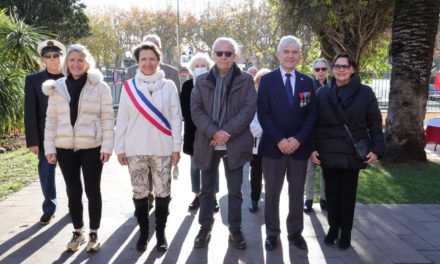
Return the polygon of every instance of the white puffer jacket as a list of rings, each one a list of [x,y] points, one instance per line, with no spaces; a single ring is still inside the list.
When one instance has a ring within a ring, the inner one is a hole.
[[[42,87],[43,93],[49,96],[46,118],[45,134],[44,141],[45,155],[50,154],[56,154],[56,148],[73,149],[75,150],[95,148],[101,145],[101,153],[112,153],[114,137],[114,114],[112,104],[112,98],[110,90],[108,86],[103,80],[103,75],[97,70],[92,70],[87,73],[87,80],[80,94],[78,109],[78,116],[73,128],[71,124],[69,103],[70,99],[66,84],[66,77],[55,80],[49,80],[43,83]]]

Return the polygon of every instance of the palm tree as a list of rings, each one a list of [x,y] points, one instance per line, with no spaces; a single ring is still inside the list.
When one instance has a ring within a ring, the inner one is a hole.
[[[41,64],[40,57],[36,49],[39,42],[46,38],[39,29],[32,26],[27,25],[22,21],[7,16],[4,11],[0,11],[0,47],[2,52],[0,54],[0,133],[9,132],[12,128],[22,127],[23,115],[23,101],[24,95],[23,91],[24,81],[24,77],[26,73],[34,72],[38,70]]]
[[[439,21],[440,1],[436,0],[402,0],[395,1],[392,34],[391,57],[393,65],[389,98],[389,104],[385,135],[387,146],[387,152],[386,159],[394,162],[401,163],[412,161],[419,162],[426,162],[426,154],[424,150],[426,144],[423,123],[426,111],[428,95],[428,87],[431,71],[435,41]]]

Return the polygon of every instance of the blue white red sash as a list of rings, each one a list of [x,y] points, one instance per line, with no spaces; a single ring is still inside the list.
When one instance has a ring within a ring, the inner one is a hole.
[[[140,113],[153,125],[166,135],[172,136],[171,127],[168,121],[165,117],[146,97],[136,86],[134,77],[124,82],[123,84],[128,95],[131,100]]]

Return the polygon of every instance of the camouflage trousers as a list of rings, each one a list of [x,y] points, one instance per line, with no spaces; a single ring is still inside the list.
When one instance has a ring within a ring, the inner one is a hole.
[[[129,173],[131,177],[131,182],[133,189],[133,198],[140,199],[147,197],[149,193],[149,179],[148,175],[151,170],[154,195],[157,197],[165,197],[170,196],[171,190],[171,156],[142,155],[137,155],[128,157],[127,156]]]

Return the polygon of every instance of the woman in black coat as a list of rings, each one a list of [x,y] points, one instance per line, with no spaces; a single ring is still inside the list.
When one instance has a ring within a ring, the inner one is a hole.
[[[334,244],[341,230],[339,245],[340,249],[347,249],[350,245],[353,222],[359,171],[366,168],[368,164],[374,163],[384,152],[385,146],[382,128],[382,119],[375,95],[371,88],[362,84],[359,76],[356,72],[356,63],[346,54],[341,54],[336,56],[332,64],[334,76],[329,84],[319,90],[317,94],[318,104],[318,113],[315,148],[311,156],[313,162],[321,166],[323,170],[326,188],[325,190],[328,208],[328,219],[330,228],[325,238],[325,244]],[[371,143],[370,150],[364,161],[356,160],[354,144],[344,126],[345,122],[356,142],[363,139],[369,139]]]
[[[207,54],[196,53],[191,59],[189,63],[189,70],[195,78],[190,79],[183,83],[180,99],[182,114],[184,121],[183,152],[191,156],[191,166],[190,168],[192,191],[195,195],[194,199],[190,204],[188,208],[190,210],[195,210],[199,208],[200,204],[199,195],[200,197],[201,179],[200,169],[197,168],[193,160],[194,147],[193,149],[196,127],[193,122],[191,117],[190,104],[191,93],[193,89],[198,76],[209,71],[213,63]],[[217,199],[215,199],[215,206],[214,211],[219,212],[219,205]],[[218,192],[218,183],[217,188],[216,192]]]

